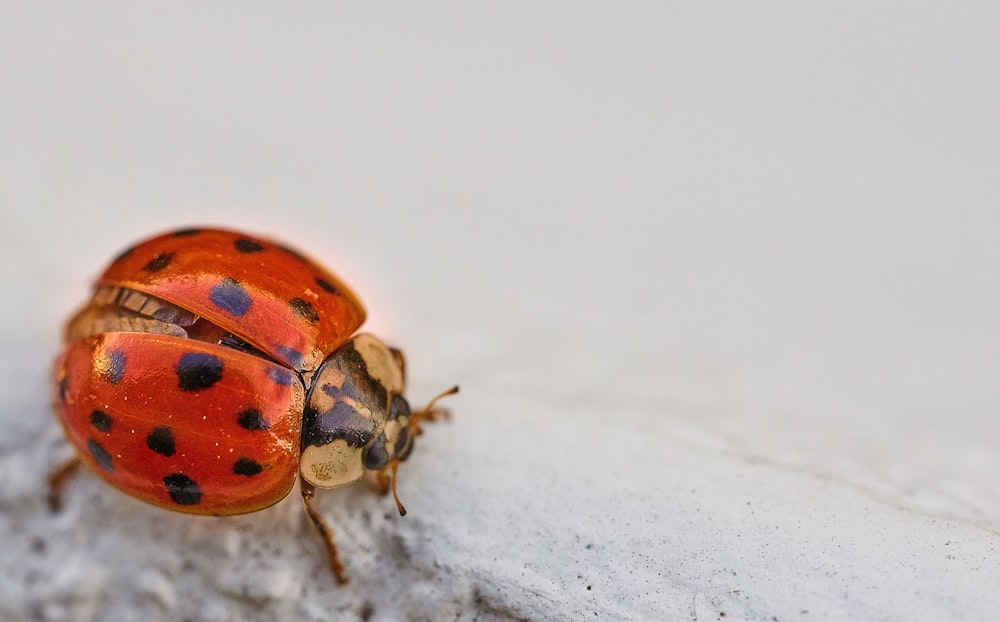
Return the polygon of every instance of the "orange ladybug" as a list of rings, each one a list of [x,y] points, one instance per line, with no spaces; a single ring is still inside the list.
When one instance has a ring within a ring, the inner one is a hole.
[[[92,300],[68,321],[65,332],[66,347],[55,363],[53,388],[56,413],[78,455],[50,475],[50,504],[58,508],[61,487],[81,462],[119,490],[162,508],[194,514],[229,515],[253,512],[274,505],[288,494],[298,475],[305,509],[324,541],[333,575],[340,584],[348,581],[329,526],[311,504],[316,488],[334,488],[353,483],[372,472],[381,492],[392,491],[401,515],[406,513],[396,494],[396,467],[409,456],[423,423],[448,414],[434,405],[438,398],[458,391],[455,386],[415,413],[404,398],[405,368],[403,354],[369,333],[354,334],[365,320],[365,310],[351,290],[329,271],[285,246],[240,233],[216,229],[184,229],[146,240],[120,254],[97,280]]]

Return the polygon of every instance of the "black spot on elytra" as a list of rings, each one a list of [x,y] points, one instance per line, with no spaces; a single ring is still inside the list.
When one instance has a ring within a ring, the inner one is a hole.
[[[205,353],[185,353],[181,358],[175,369],[179,382],[179,389],[186,391],[197,391],[209,388],[222,379],[223,361],[217,356]]]
[[[102,370],[102,377],[111,384],[116,384],[122,379],[126,365],[126,357],[123,351],[119,349],[112,349],[105,352],[106,360],[106,366]]]
[[[319,316],[316,310],[311,303],[301,298],[296,297],[290,300],[289,304],[294,312],[311,323],[315,323],[319,321]]]
[[[241,317],[247,313],[252,305],[252,301],[245,289],[239,282],[232,278],[225,278],[218,284],[211,288],[209,296],[210,300],[219,308],[237,317]]]
[[[262,415],[260,411],[256,409],[249,409],[240,413],[238,417],[238,422],[240,426],[246,429],[255,431],[260,430],[267,430],[270,426],[266,419]]]
[[[244,238],[241,238],[234,241],[234,247],[238,252],[247,254],[256,253],[261,251],[265,248],[256,241]]]
[[[110,433],[112,425],[112,419],[106,412],[94,409],[91,413],[89,419],[92,426],[100,432]]]
[[[111,455],[96,441],[92,439],[88,439],[87,443],[88,449],[95,462],[97,462],[99,466],[109,473],[114,472],[114,468]]]
[[[277,384],[283,386],[289,386],[292,381],[292,372],[284,368],[276,367],[272,367],[268,369],[267,374],[270,379]]]
[[[197,228],[187,228],[185,229],[181,229],[173,232],[173,237],[190,237],[198,235],[202,233],[202,230]]]
[[[171,430],[169,427],[162,426],[154,428],[146,438],[146,443],[148,448],[158,454],[168,457],[173,456],[176,450],[175,440]]]
[[[68,379],[65,375],[60,378],[58,388],[60,401],[66,402],[66,397],[68,390]]]
[[[315,277],[315,281],[318,286],[325,291],[331,294],[335,295],[339,294],[339,290],[332,284],[324,279],[320,277]]]
[[[152,258],[143,268],[144,271],[149,272],[158,272],[168,267],[174,257],[174,253],[159,253]]]
[[[200,503],[203,494],[198,484],[189,477],[180,473],[175,473],[164,477],[163,481],[167,491],[173,501],[180,505],[195,505]]]
[[[263,470],[261,465],[256,461],[252,459],[243,457],[237,460],[232,467],[232,472],[238,475],[251,476],[257,475]]]
[[[303,354],[299,351],[293,348],[285,346],[278,345],[274,347],[280,357],[295,369],[300,369],[302,364]]]

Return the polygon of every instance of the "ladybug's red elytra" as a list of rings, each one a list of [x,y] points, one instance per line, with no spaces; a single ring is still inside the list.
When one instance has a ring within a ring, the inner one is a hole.
[[[403,353],[368,333],[354,334],[365,320],[365,310],[351,290],[329,271],[289,248],[254,236],[217,229],[185,229],[151,238],[122,252],[97,280],[92,300],[67,322],[64,347],[55,364],[53,390],[56,413],[78,454],[50,475],[50,505],[58,508],[60,489],[81,462],[122,492],[167,509],[194,514],[229,515],[253,512],[274,505],[288,494],[299,474],[305,510],[322,537],[333,573],[339,584],[347,581],[329,525],[311,504],[316,488],[334,488],[355,482],[370,472],[380,492],[392,491],[401,515],[406,513],[396,494],[396,470],[411,452],[422,424],[448,413],[431,404],[413,412],[404,396],[405,368]],[[457,386],[437,397],[457,392]]]

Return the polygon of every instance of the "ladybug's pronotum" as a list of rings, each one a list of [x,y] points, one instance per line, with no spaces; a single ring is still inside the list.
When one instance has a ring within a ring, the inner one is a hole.
[[[332,571],[340,584],[347,581],[329,526],[311,504],[316,488],[338,488],[372,473],[377,489],[393,493],[401,515],[406,513],[396,494],[396,467],[409,456],[422,424],[447,413],[431,403],[414,413],[404,397],[405,369],[403,354],[370,334],[354,334],[366,318],[364,308],[347,286],[327,270],[287,247],[237,232],[212,229],[184,229],[149,239],[121,253],[98,279],[91,302],[69,320],[65,333],[66,346],[55,364],[53,388],[57,414],[78,455],[50,475],[50,503],[57,508],[60,488],[82,462],[119,490],[159,507],[192,514],[227,515],[254,512],[284,499],[300,473],[304,507],[324,541]],[[457,392],[456,386],[438,397]]]

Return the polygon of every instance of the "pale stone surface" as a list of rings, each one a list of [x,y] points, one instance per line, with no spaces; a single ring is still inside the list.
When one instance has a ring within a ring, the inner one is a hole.
[[[994,5],[742,5],[400,5],[391,16],[362,4],[298,13],[233,5],[199,11],[125,6],[8,9],[0,26],[4,97],[0,99],[0,314],[0,618],[4,621],[582,619],[685,620],[990,620],[1000,608],[1000,372],[998,202],[1000,123],[996,113],[1000,15]],[[86,297],[87,282],[119,248],[156,231],[201,222],[273,235],[330,264],[368,302],[370,329],[407,351],[414,404],[457,382],[453,421],[432,425],[399,477],[408,517],[363,486],[317,495],[317,505],[334,527],[352,583],[336,588],[297,494],[258,515],[222,518],[192,517],[144,506],[85,474],[68,490],[62,513],[46,511],[42,481],[68,449],[50,412],[47,376],[64,316]]]

